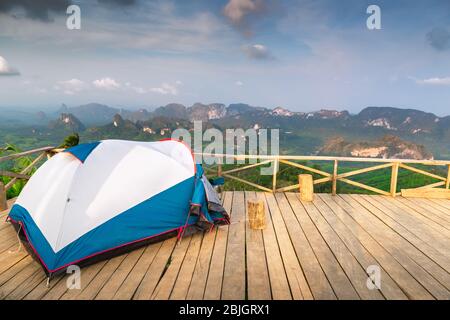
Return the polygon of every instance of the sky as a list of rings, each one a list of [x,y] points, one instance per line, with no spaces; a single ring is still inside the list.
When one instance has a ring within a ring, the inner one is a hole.
[[[355,113],[368,106],[388,106],[419,109],[442,115],[450,115],[450,0],[388,0],[384,1],[348,0],[152,0],[0,0],[0,107],[56,107],[64,103],[71,106],[93,102],[128,108],[155,107],[173,102],[191,105],[196,102],[211,103],[218,102],[227,104],[241,102],[269,108],[280,106],[295,111],[312,111],[324,108],[346,110]],[[80,7],[81,29],[68,30],[66,23],[69,16],[66,11],[71,4]],[[370,30],[365,21],[372,15],[366,11],[370,4],[380,7],[381,29]]]

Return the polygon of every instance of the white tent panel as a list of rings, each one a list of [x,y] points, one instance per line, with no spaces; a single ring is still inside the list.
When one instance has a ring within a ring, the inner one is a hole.
[[[68,153],[61,153],[54,156],[49,160],[44,163],[25,186],[16,203],[17,204],[27,209],[34,221],[41,231],[51,246],[55,251],[58,236],[71,184],[74,176],[81,163]]]
[[[153,143],[112,143],[108,141],[101,143],[89,156],[81,167],[74,178],[69,196],[70,200],[66,208],[61,235],[56,249],[60,250],[84,234],[97,227],[114,217],[123,212],[167,189],[195,175],[192,157],[189,150],[179,142]],[[170,156],[172,152],[180,154],[183,158],[175,159]],[[162,146],[165,153],[161,152],[154,146]],[[187,166],[187,160],[191,163]]]

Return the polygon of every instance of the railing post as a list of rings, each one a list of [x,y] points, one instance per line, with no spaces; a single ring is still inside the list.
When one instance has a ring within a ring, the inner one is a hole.
[[[398,174],[399,168],[399,164],[398,162],[394,162],[392,167],[391,180],[390,192],[392,197],[396,197],[397,190]]]
[[[274,192],[276,191],[277,181],[277,174],[278,170],[279,160],[277,157],[274,161],[273,174],[272,187],[272,191]]]
[[[447,171],[448,171],[447,176],[446,185],[446,189],[449,189],[450,187],[450,164],[448,164],[447,167],[448,168]]]
[[[334,165],[332,181],[332,194],[334,197],[337,193],[337,184],[338,166],[338,160],[334,160]]]
[[[6,190],[3,182],[1,180],[0,183],[0,211],[3,211],[8,209],[7,202],[6,194]]]
[[[217,158],[218,160],[217,165],[218,163],[217,172],[217,177],[222,177],[222,158]],[[221,197],[222,197],[223,186],[219,185],[217,188],[217,190]]]
[[[218,158],[217,176],[220,177],[222,176],[222,159],[220,158]]]

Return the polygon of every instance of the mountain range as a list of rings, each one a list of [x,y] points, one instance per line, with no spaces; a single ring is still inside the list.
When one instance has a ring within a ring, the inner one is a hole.
[[[400,159],[433,160],[433,156],[423,145],[419,145],[403,140],[396,136],[390,135],[386,135],[379,140],[367,142],[349,142],[341,137],[333,138],[327,141],[323,147],[319,149],[318,155],[335,156],[358,157],[369,158]]]
[[[151,111],[144,108],[136,110],[120,109],[96,103],[91,103],[70,108],[63,104],[58,110],[51,112],[39,112],[34,115],[33,131],[43,135],[51,136],[52,131],[79,131],[86,140],[103,139],[112,137],[126,139],[152,140],[169,136],[173,130],[180,127],[192,130],[192,121],[200,120],[205,123],[203,127],[215,127],[222,130],[229,128],[256,128],[279,129],[281,150],[283,153],[298,154],[314,154],[323,151],[330,139],[340,139],[346,143],[339,143],[343,150],[334,150],[335,153],[344,154],[348,151],[349,145],[373,143],[378,146],[385,136],[392,136],[417,145],[417,154],[426,158],[433,154],[435,158],[450,159],[450,116],[440,117],[435,114],[413,109],[405,109],[389,107],[367,107],[357,114],[352,114],[347,111],[329,110],[325,109],[314,112],[295,112],[282,107],[271,109],[240,103],[227,105],[220,103],[205,104],[196,103],[188,107],[174,102]],[[428,151],[422,150],[421,145],[426,145]],[[28,126],[31,116],[27,115]],[[386,146],[388,151],[394,149]],[[0,113],[0,129],[2,115]]]
[[[219,103],[206,104],[196,103],[189,107],[175,103],[160,107],[152,111],[141,109],[133,111],[125,109],[119,109],[96,103],[88,104],[69,108],[65,105],[55,112],[58,117],[62,113],[75,115],[85,126],[109,124],[114,115],[118,114],[125,119],[135,122],[148,120],[155,117],[163,117],[176,119],[209,121],[224,123],[228,120],[233,121],[237,120],[245,126],[250,126],[250,122],[261,122],[271,127],[275,124],[290,125],[298,126],[300,124],[312,123],[316,120],[323,121],[332,120],[336,125],[344,127],[353,126],[371,128],[380,128],[394,132],[407,132],[411,134],[443,134],[448,129],[450,122],[450,116],[440,117],[435,114],[413,109],[404,109],[388,107],[367,107],[357,114],[351,114],[347,111],[328,110],[324,109],[314,112],[296,112],[280,107],[272,109],[257,107],[242,103],[226,105]],[[43,117],[42,112],[37,114],[36,118]]]

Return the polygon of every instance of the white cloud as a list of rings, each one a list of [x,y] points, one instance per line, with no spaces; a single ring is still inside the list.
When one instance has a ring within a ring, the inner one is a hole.
[[[133,84],[133,83],[128,81],[124,83],[124,85],[127,89],[139,94],[157,93],[163,95],[177,95],[179,91],[178,88],[179,87],[183,85],[182,81],[178,80],[174,81],[176,82],[171,83],[165,82],[160,85],[161,86],[155,87],[150,87],[152,88],[145,87],[138,85]]]
[[[0,76],[7,76],[20,75],[19,71],[16,69],[10,66],[6,60],[1,55],[0,58]]]
[[[273,57],[267,47],[261,44],[256,44],[252,45],[248,45],[243,47],[243,50],[247,57],[251,59],[264,60],[269,59],[273,59]]]
[[[118,88],[120,87],[120,83],[113,79],[108,77],[104,77],[104,78],[96,80],[92,82],[95,87],[101,89],[109,90],[113,90]]]
[[[444,77],[442,78],[436,77],[432,78],[424,79],[415,79],[418,84],[433,85],[450,85],[450,77]]]
[[[150,91],[156,93],[158,93],[164,95],[177,95],[178,93],[178,89],[176,85],[174,85],[167,83],[162,83],[161,86],[157,87],[150,88]]]
[[[85,87],[85,83],[78,79],[74,78],[72,79],[63,81],[59,81],[54,87],[54,89],[58,91],[61,90],[66,94],[69,95],[73,95],[78,92],[82,91]]]
[[[241,81],[236,81],[235,84],[237,86],[242,86],[245,84]]]

